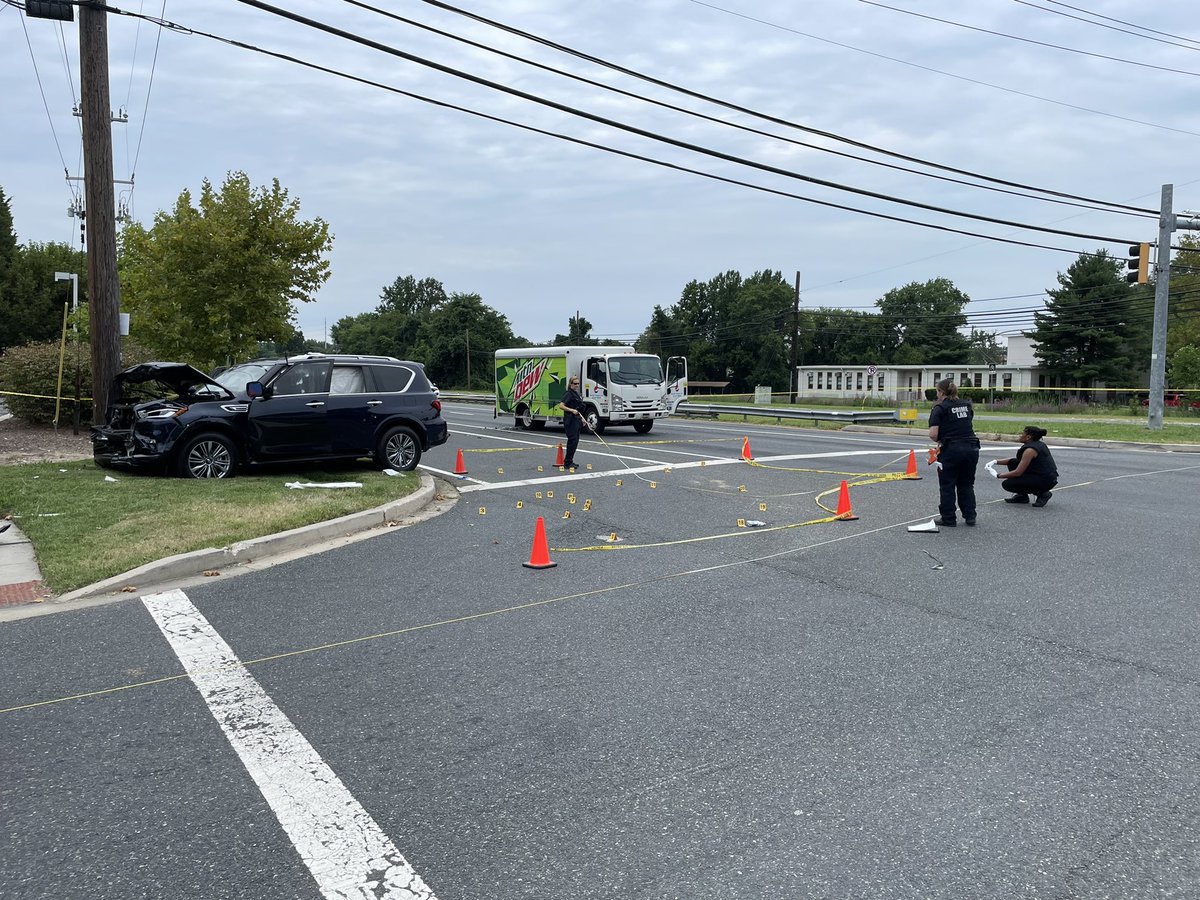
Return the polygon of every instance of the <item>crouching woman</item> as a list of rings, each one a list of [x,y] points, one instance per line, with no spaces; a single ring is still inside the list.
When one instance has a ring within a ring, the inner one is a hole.
[[[1042,439],[1047,434],[1046,430],[1035,426],[1025,426],[1019,439],[1022,444],[1013,458],[995,460],[995,465],[1005,465],[1008,471],[997,472],[997,477],[1001,480],[1003,489],[1013,493],[1005,502],[1018,504],[1029,503],[1029,494],[1035,495],[1034,507],[1044,507],[1052,497],[1052,489],[1057,485],[1058,475],[1056,464],[1050,451]]]

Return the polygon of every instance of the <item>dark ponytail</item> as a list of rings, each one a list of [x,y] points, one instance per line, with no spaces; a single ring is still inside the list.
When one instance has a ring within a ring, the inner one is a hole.
[[[936,389],[948,398],[952,398],[958,395],[957,385],[952,378],[946,378],[936,383]]]

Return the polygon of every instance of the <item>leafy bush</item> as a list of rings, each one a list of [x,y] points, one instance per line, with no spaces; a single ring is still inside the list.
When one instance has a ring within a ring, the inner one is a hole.
[[[9,347],[0,357],[0,396],[15,417],[31,424],[49,424],[54,422],[61,349],[59,340]],[[80,421],[89,422],[92,416],[92,383],[90,367],[90,350],[86,344],[80,344],[77,348],[68,343],[62,359],[62,391],[59,403],[59,423],[69,421],[74,417],[76,373],[79,377]],[[122,344],[122,359],[125,366],[152,359],[153,355],[144,348],[125,339]]]

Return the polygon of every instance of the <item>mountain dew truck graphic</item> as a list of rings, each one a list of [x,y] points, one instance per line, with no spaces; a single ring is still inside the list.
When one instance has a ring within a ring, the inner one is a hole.
[[[687,385],[686,358],[674,356],[667,361],[666,376],[658,356],[637,352],[632,346],[562,346],[550,347],[503,349],[495,352],[496,417],[511,415],[518,428],[541,429],[550,421],[561,424],[562,412],[558,408],[570,377],[578,377],[589,427],[598,434],[608,425],[630,425],[640,433],[650,432],[655,419],[671,415],[686,397]]]

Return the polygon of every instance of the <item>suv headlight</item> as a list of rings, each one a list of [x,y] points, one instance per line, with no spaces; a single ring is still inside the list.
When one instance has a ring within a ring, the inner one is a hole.
[[[182,406],[177,408],[162,408],[139,412],[138,417],[142,420],[159,420],[176,417],[187,411],[188,407]]]

